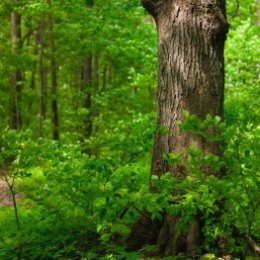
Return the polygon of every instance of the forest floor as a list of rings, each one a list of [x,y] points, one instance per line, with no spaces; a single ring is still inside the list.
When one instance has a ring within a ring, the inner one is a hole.
[[[12,206],[13,204],[11,196],[9,192],[9,189],[7,184],[4,180],[0,180],[0,206]]]

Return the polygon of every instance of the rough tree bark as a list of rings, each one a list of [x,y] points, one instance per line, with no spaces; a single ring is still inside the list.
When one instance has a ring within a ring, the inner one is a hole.
[[[14,129],[20,129],[22,123],[21,116],[21,106],[22,84],[22,73],[21,69],[17,68],[16,67],[15,71],[12,76],[12,110],[11,127]],[[11,14],[12,37],[13,51],[14,55],[19,55],[21,51],[22,47],[21,34],[21,16],[17,11],[13,11]],[[18,1],[14,0],[14,4],[17,4]]]
[[[157,25],[158,35],[158,104],[157,131],[154,142],[151,170],[151,175],[160,176],[166,172],[170,172],[178,177],[182,173],[183,169],[176,167],[169,167],[163,158],[164,154],[180,151],[185,155],[186,148],[194,144],[205,154],[209,153],[220,154],[219,146],[191,133],[182,133],[176,122],[183,119],[182,112],[186,110],[204,119],[207,114],[223,117],[224,68],[224,60],[223,56],[224,44],[228,27],[226,20],[225,5],[225,0],[142,0],[142,4],[155,19]],[[182,252],[194,256],[196,247],[201,244],[203,239],[201,232],[199,217],[194,223],[189,225],[189,231],[185,234],[177,235],[176,228],[178,218],[166,215],[160,231],[155,231],[159,253],[163,255],[177,255]],[[134,246],[133,240],[139,241],[139,231],[133,230],[128,241]],[[170,131],[168,135],[161,135],[159,129],[166,128]]]

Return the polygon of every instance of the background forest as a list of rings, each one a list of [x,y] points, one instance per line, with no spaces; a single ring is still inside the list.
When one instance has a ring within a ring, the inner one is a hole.
[[[157,68],[157,42],[156,29],[153,20],[145,11],[138,0],[0,0],[0,148],[0,260],[101,259],[139,259],[154,247],[148,246],[137,252],[126,251],[124,245],[132,225],[144,210],[150,213],[153,219],[160,219],[164,209],[174,214],[180,211],[183,217],[179,228],[184,231],[198,208],[202,211],[207,225],[203,232],[207,242],[200,252],[212,258],[215,251],[212,241],[224,234],[229,240],[230,251],[235,254],[246,249],[244,239],[231,239],[231,222],[240,231],[260,242],[260,159],[260,128],[259,124],[260,114],[260,51],[260,27],[257,23],[257,0],[227,0],[227,13],[230,26],[225,49],[225,122],[219,122],[217,118],[207,118],[204,123],[188,115],[183,127],[195,131],[203,129],[203,124],[216,124],[221,131],[220,137],[226,144],[223,158],[214,157],[202,158],[216,168],[225,166],[227,174],[220,180],[213,177],[205,179],[196,171],[201,154],[194,149],[190,149],[192,171],[196,177],[195,184],[188,178],[181,182],[168,175],[159,180],[155,176],[150,180],[157,183],[160,194],[149,193],[150,164],[156,114]],[[173,184],[184,191],[184,199],[175,207],[168,204]],[[225,200],[225,212],[222,216],[222,224],[216,223],[217,200]],[[178,154],[167,159],[171,163],[179,162]]]

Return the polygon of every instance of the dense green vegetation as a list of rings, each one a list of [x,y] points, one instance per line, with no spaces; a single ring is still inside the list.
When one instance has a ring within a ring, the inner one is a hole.
[[[160,178],[152,175],[151,180],[160,193],[149,193],[150,164],[156,113],[156,86],[157,50],[156,29],[152,19],[144,10],[138,0],[102,0],[88,1],[78,0],[48,1],[24,0],[16,1],[2,0],[0,4],[0,57],[0,178],[0,260],[26,259],[31,260],[68,259],[140,259],[155,248],[149,245],[138,252],[125,251],[125,241],[133,224],[143,211],[149,212],[153,219],[160,219],[164,211],[182,215],[179,231],[185,231],[189,222],[194,218],[198,211],[202,212],[206,227],[203,231],[206,243],[199,251],[208,259],[213,259],[216,252],[215,239],[224,236],[228,242],[228,251],[235,256],[242,251],[249,255],[253,254],[249,251],[243,238],[233,234],[235,226],[239,233],[253,237],[256,242],[260,242],[260,128],[259,124],[260,114],[260,68],[259,37],[260,27],[256,25],[257,2],[252,0],[227,0],[227,9],[230,26],[225,52],[226,75],[225,110],[225,122],[209,116],[203,122],[184,111],[185,121],[180,123],[184,131],[192,131],[209,139],[222,141],[225,145],[223,156],[219,157],[210,154],[206,157],[194,147],[188,148],[189,158],[187,164],[190,175],[180,180],[167,173]],[[18,44],[11,41],[11,12],[21,14],[21,37]],[[213,176],[205,177],[201,169],[201,163],[217,170],[225,168],[225,175],[219,179]],[[53,100],[57,100],[59,138],[53,139]],[[182,154],[169,154],[164,156],[169,164],[182,164]],[[57,77],[57,93],[53,92],[52,75],[54,69]],[[213,126],[218,129],[218,135],[211,136],[206,131]],[[12,78],[18,71],[23,79],[14,83]],[[55,50],[49,44],[54,35]],[[182,191],[178,195],[171,193],[175,189]],[[53,36],[50,27],[51,17],[53,21]],[[13,124],[18,113],[21,120]],[[168,201],[178,201],[177,205]]]

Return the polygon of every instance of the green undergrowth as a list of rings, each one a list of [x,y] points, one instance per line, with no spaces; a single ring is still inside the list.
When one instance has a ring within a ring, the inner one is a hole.
[[[0,232],[0,259],[13,260],[17,258],[17,245],[22,242],[24,259],[139,259],[148,251],[126,252],[124,248],[124,242],[128,235],[132,225],[144,210],[150,213],[153,219],[162,219],[164,212],[176,216],[182,216],[177,231],[186,233],[189,224],[199,213],[204,223],[203,233],[205,237],[205,245],[198,249],[198,253],[207,252],[216,253],[213,242],[224,236],[228,241],[228,251],[237,254],[246,247],[244,240],[232,234],[234,226],[243,234],[249,234],[258,240],[260,223],[259,192],[260,181],[259,174],[259,148],[260,128],[249,118],[243,118],[246,124],[228,126],[217,117],[208,116],[203,122],[197,116],[184,112],[185,121],[179,123],[183,131],[192,132],[213,142],[217,141],[225,143],[224,156],[220,157],[212,154],[205,155],[193,145],[187,149],[186,171],[183,178],[176,178],[167,172],[160,177],[151,176],[151,184],[157,187],[158,193],[149,193],[149,153],[140,160],[140,155],[135,154],[136,161],[129,162],[129,157],[118,157],[118,151],[98,157],[84,154],[79,144],[61,145],[54,141],[41,139],[37,141],[30,139],[30,132],[18,134],[13,131],[6,131],[2,139],[1,161],[2,169],[8,169],[8,175],[16,198],[20,227],[18,231],[13,206],[1,206],[0,217],[1,221]],[[181,166],[183,162],[181,153],[170,153],[163,156],[170,166]],[[224,170],[225,174],[220,179],[213,175],[207,175],[204,171],[205,167],[217,172]],[[208,135],[213,127],[217,135],[212,136]],[[143,133],[148,130],[140,126]],[[171,192],[178,189],[177,194]]]
[[[233,256],[243,253],[249,256],[253,254],[248,250],[242,235],[248,233],[258,244],[260,240],[260,106],[259,26],[255,26],[256,2],[250,0],[228,1],[228,12],[230,27],[225,50],[225,119],[208,116],[202,121],[196,116],[184,111],[185,120],[179,124],[183,131],[191,132],[210,142],[221,142],[223,155],[203,154],[195,145],[187,148],[187,159],[184,163],[182,153],[168,153],[162,158],[174,167],[182,167],[185,162],[186,169],[181,178],[177,178],[166,172],[160,177],[150,175],[151,155],[156,117],[154,112],[156,63],[156,31],[150,22],[143,22],[146,16],[138,1],[107,1],[105,6],[101,0],[91,17],[81,21],[85,8],[78,13],[80,6],[74,1],[62,2],[57,32],[61,35],[57,58],[62,65],[59,72],[60,84],[61,122],[61,143],[51,140],[50,110],[42,128],[46,137],[38,139],[38,104],[34,103],[27,112],[26,107],[38,94],[36,88],[33,94],[31,88],[24,89],[24,121],[31,123],[19,132],[6,128],[9,118],[7,112],[10,75],[6,72],[12,71],[13,58],[9,57],[10,43],[3,41],[0,48],[6,56],[0,63],[1,70],[0,107],[1,120],[0,135],[0,184],[6,186],[5,195],[8,203],[0,206],[0,260],[18,260],[18,245],[23,249],[23,260],[99,260],[141,259],[155,251],[155,245],[149,245],[137,252],[125,251],[125,242],[133,224],[144,210],[154,219],[161,220],[165,213],[182,217],[176,231],[187,232],[189,223],[199,214],[204,224],[203,232],[205,244],[197,250],[202,259],[218,259],[215,241],[223,237],[227,240],[227,251]],[[84,96],[71,95],[65,75],[74,76],[72,68],[78,70],[77,64],[67,62],[85,58],[83,49],[87,46],[87,52],[93,47],[92,37],[99,39],[95,51],[104,51],[102,64],[106,62],[114,69],[114,82],[108,82],[102,93],[93,95],[93,134],[82,141],[83,118],[90,112],[85,108],[73,110]],[[33,14],[42,15],[39,4],[29,0],[23,15],[28,18]],[[92,36],[90,43],[83,41],[81,33],[90,21],[88,36]],[[7,14],[3,26],[5,30],[10,27],[7,21],[11,19]],[[10,191],[14,193],[17,212],[16,216]],[[149,184],[157,187],[158,193],[149,192]],[[73,23],[68,23],[64,16],[71,14]],[[160,259],[189,259],[183,256]],[[21,66],[31,66],[27,58]],[[168,134],[168,129],[162,129],[161,134]],[[241,235],[233,235],[234,227]],[[1,8],[11,2],[4,0]],[[30,70],[26,69],[24,75],[30,75]],[[209,169],[212,174],[208,175],[204,169]],[[257,260],[253,256],[247,260]],[[115,37],[115,28],[119,34]],[[212,128],[216,134],[212,137]]]

